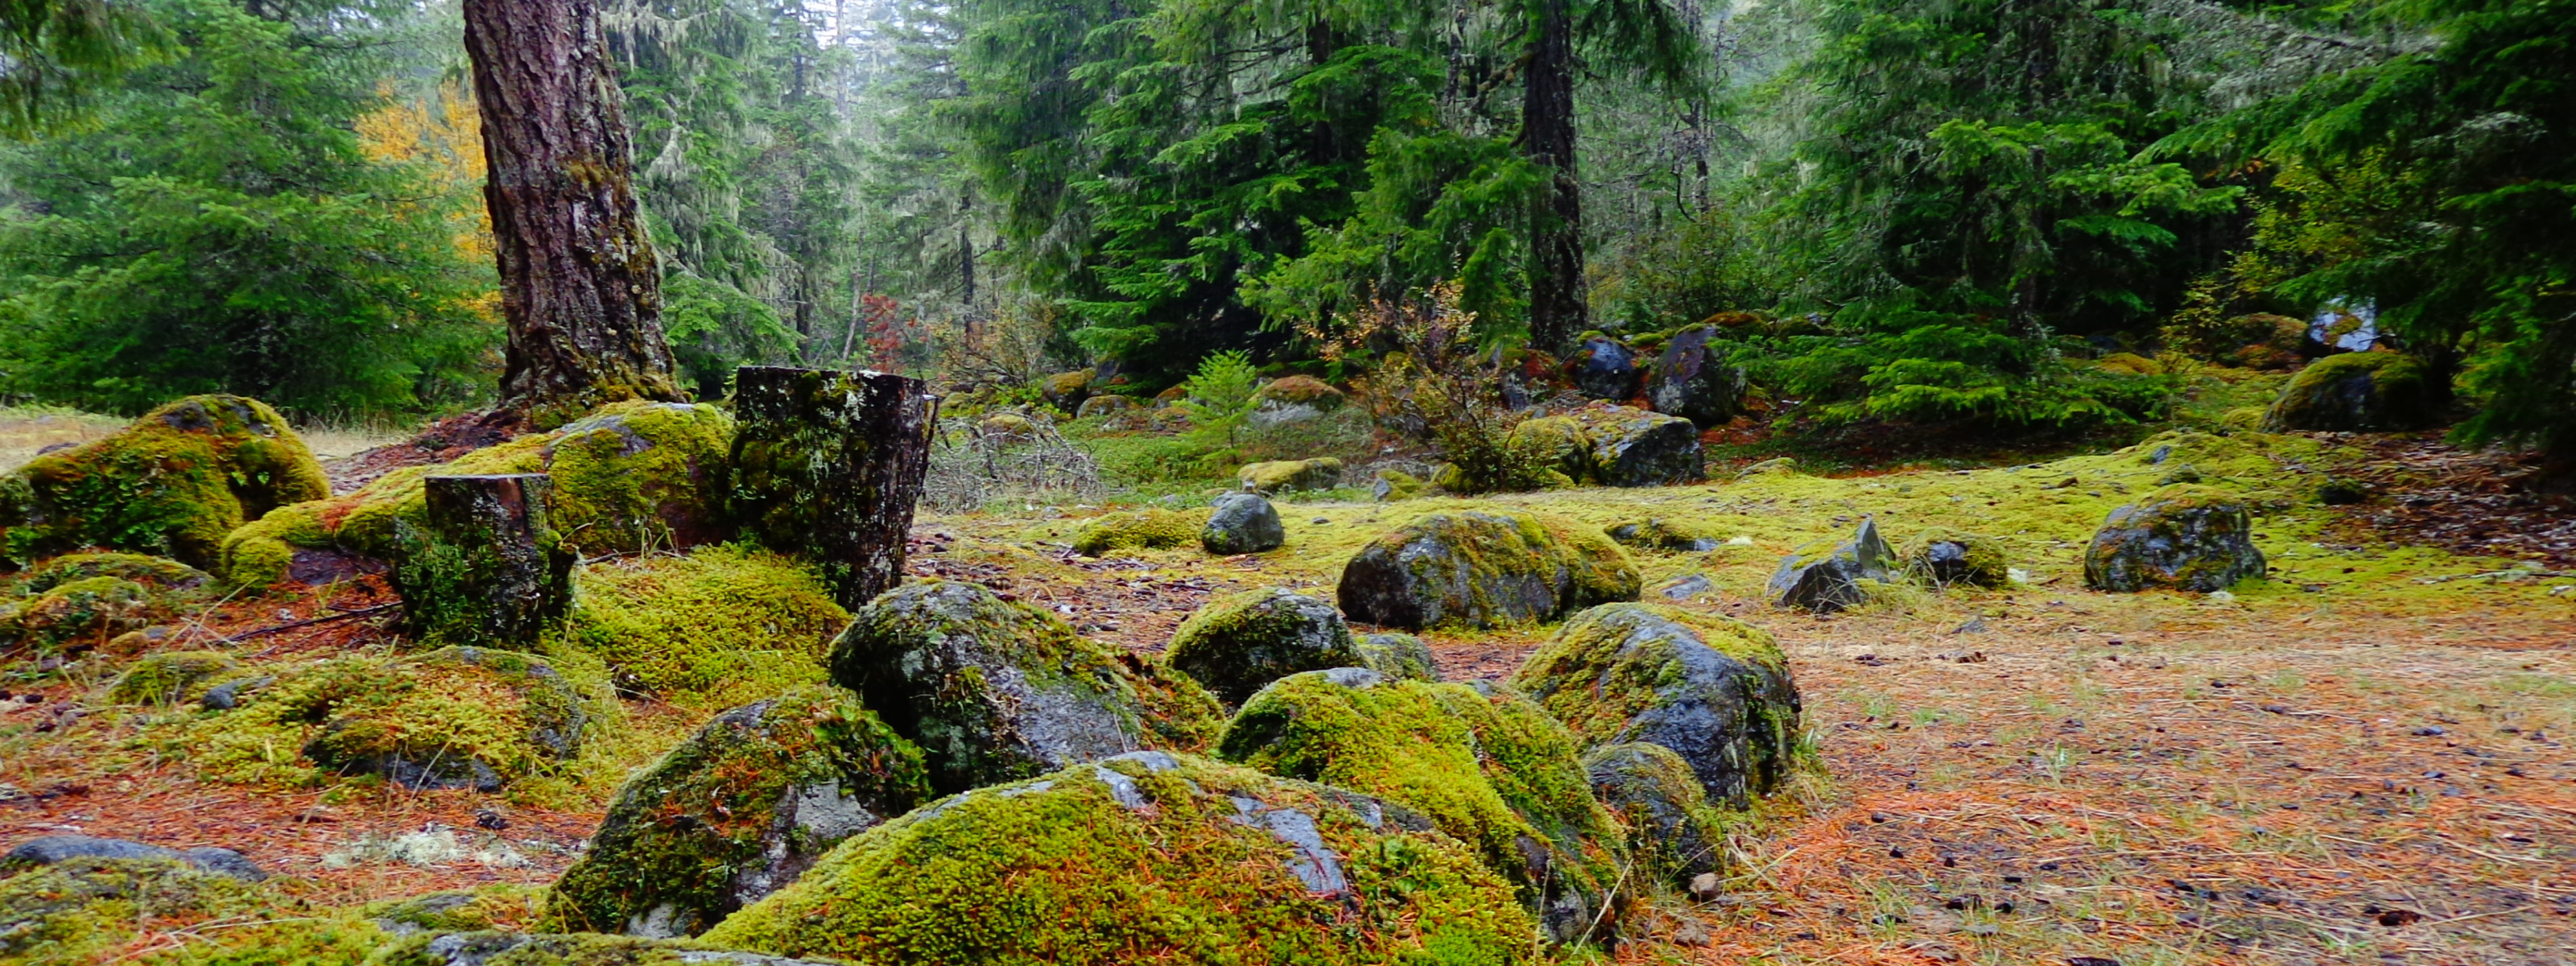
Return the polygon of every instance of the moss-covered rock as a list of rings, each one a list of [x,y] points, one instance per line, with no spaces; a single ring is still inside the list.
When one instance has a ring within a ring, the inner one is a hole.
[[[385,475],[352,494],[279,508],[225,537],[214,571],[228,584],[258,588],[289,579],[320,584],[375,569],[397,555],[399,523],[424,523],[423,479],[433,475],[547,474],[552,482],[547,516],[568,550],[588,556],[682,548],[729,537],[726,503],[734,420],[713,405],[632,401],[612,404],[551,432],[526,436],[435,466],[409,468]]]
[[[1087,419],[1112,417],[1138,409],[1137,403],[1128,397],[1108,394],[1090,396],[1082,401],[1075,413],[1076,417]]]
[[[1604,529],[1604,533],[1619,544],[1642,550],[1678,553],[1699,553],[1716,549],[1724,543],[1713,534],[1685,522],[1661,518],[1650,518],[1645,520],[1618,524]]]
[[[1592,604],[1637,599],[1642,577],[1620,548],[1596,529],[1529,512],[1468,511],[1428,515],[1371,541],[1344,566],[1338,585],[1339,608],[1354,619],[1405,629],[1455,625],[1483,628],[1548,621]]]
[[[2094,363],[2097,368],[2118,374],[2134,376],[2160,376],[2166,373],[2165,367],[2159,362],[2133,353],[2121,352],[2103,356]]]
[[[1592,471],[1592,440],[1583,423],[1570,416],[1556,415],[1526,419],[1515,425],[1507,436],[1508,445],[1541,461],[1547,467],[1565,475],[1572,484],[1588,479]]]
[[[1426,643],[1414,635],[1390,632],[1364,635],[1357,643],[1361,666],[1399,680],[1437,681],[1441,678],[1432,654]]]
[[[1623,603],[1594,608],[1574,617],[1527,659],[1511,680],[1591,746],[1643,741],[1671,748],[1688,763],[1711,800],[1740,806],[1778,785],[1789,773],[1802,705],[1778,645],[1768,633],[1729,618],[1662,605]]]
[[[1045,401],[1063,411],[1072,413],[1091,393],[1096,371],[1089,369],[1083,369],[1046,376],[1039,384],[1041,395]]]
[[[2265,414],[2263,429],[2274,432],[2289,430],[2363,432],[2411,430],[2440,424],[2451,394],[2425,364],[2410,355],[2375,351],[2336,354],[2315,361],[2295,374]]]
[[[784,555],[734,544],[702,546],[685,554],[615,559],[587,564],[575,574],[575,603],[563,629],[549,639],[548,648],[567,648],[604,660],[618,689],[703,702],[750,702],[826,678],[821,665],[831,639],[850,619],[811,566]]]
[[[1082,638],[1054,614],[1000,598],[980,584],[931,581],[904,585],[867,604],[830,648],[832,679],[854,691],[898,733],[922,747],[935,790],[950,792],[1012,780],[1136,748],[1195,750],[1211,739],[1222,721],[1222,709],[1205,690],[1185,677]]]
[[[1586,753],[1582,762],[1597,797],[1626,824],[1631,858],[1651,876],[1676,887],[1686,886],[1695,877],[1724,866],[1725,820],[1709,803],[1703,787],[1686,761],[1668,747],[1643,741],[1599,746]]]
[[[1303,375],[1291,375],[1269,381],[1256,390],[1254,397],[1255,405],[1304,406],[1319,411],[1331,411],[1339,408],[1346,400],[1346,394],[1320,379]]]
[[[264,686],[235,693],[232,710],[204,713],[160,739],[166,751],[189,761],[204,778],[243,783],[313,784],[332,774],[377,774],[406,788],[498,790],[509,782],[550,769],[577,752],[589,718],[583,694],[546,662],[528,654],[453,646],[417,656],[397,658],[344,657],[279,672]]]
[[[203,687],[238,669],[240,663],[227,654],[214,651],[181,651],[152,654],[144,657],[122,673],[110,688],[109,699],[118,704],[169,705],[196,700],[202,695]]]
[[[1360,667],[1296,674],[1272,683],[1246,702],[1219,741],[1218,755],[1276,775],[1351,789],[1421,812],[1443,831],[1475,846],[1487,864],[1510,881],[1553,939],[1560,942],[1599,941],[1613,937],[1629,890],[1622,889],[1621,829],[1594,797],[1578,760],[1575,737],[1525,697],[1488,686],[1400,681]]]
[[[54,654],[69,650],[100,647],[117,636],[149,626],[157,612],[151,590],[140,583],[111,576],[100,576],[61,583],[37,595],[0,606],[0,653]]]
[[[1873,518],[1865,518],[1854,539],[1838,543],[1819,541],[1806,544],[1784,557],[1765,587],[1778,605],[1828,613],[1859,605],[1868,598],[1861,581],[1887,582],[1898,565],[1893,551],[1879,534]]]
[[[530,934],[495,931],[426,931],[392,940],[366,959],[366,966],[835,966],[827,963],[769,956],[715,948],[688,941],[590,933]]]
[[[951,798],[863,834],[838,848],[794,885],[741,912],[702,938],[707,943],[782,955],[827,956],[857,964],[1092,963],[1522,963],[1534,960],[1533,925],[1506,885],[1465,847],[1407,810],[1348,791],[1284,779],[1188,756],[1141,751]]]
[[[1652,408],[1658,412],[1691,420],[1697,427],[1708,428],[1725,424],[1740,414],[1747,383],[1745,372],[1712,351],[1707,343],[1720,331],[1714,326],[1702,325],[1678,332],[1665,343],[1652,369],[1644,392]]]
[[[1187,546],[1198,540],[1208,515],[1207,511],[1185,511],[1160,508],[1108,513],[1086,522],[1073,534],[1072,545],[1077,552],[1087,556],[1098,557],[1121,551],[1144,549],[1168,549]]]
[[[1267,683],[1297,672],[1360,665],[1363,659],[1341,615],[1325,601],[1276,587],[1229,594],[1209,601],[1179,626],[1166,653],[1170,667],[1189,675],[1229,705],[1239,704]]]
[[[1228,493],[1216,497],[1211,503],[1211,513],[1200,534],[1201,547],[1211,554],[1230,555],[1264,552],[1279,548],[1285,541],[1284,525],[1274,506],[1262,496],[1251,493]]]
[[[2223,590],[2242,579],[2262,577],[2268,567],[2264,555],[2253,544],[2250,513],[2243,499],[2206,486],[2188,484],[2164,487],[2137,502],[2114,509],[2088,545],[2085,555],[2085,583],[2096,590],[2131,592],[2155,588],[2204,592]]]
[[[818,685],[724,712],[623,786],[581,858],[556,882],[547,899],[548,928],[666,937],[696,935],[733,912],[791,883],[835,844],[918,805],[930,794],[920,752],[837,687]]]
[[[1325,457],[1301,460],[1258,462],[1242,466],[1237,473],[1238,483],[1249,491],[1267,496],[1287,492],[1325,490],[1338,486],[1343,466],[1338,458]]]
[[[1395,470],[1378,470],[1371,488],[1374,499],[1385,502],[1413,499],[1426,495],[1430,485],[1410,474]]]
[[[263,403],[236,395],[191,396],[158,408],[113,435],[35,459],[0,480],[0,565],[23,566],[42,556],[93,546],[173,557],[197,566],[213,562],[220,542],[230,531],[278,506],[328,496],[330,487],[314,457],[286,421]]]
[[[2009,562],[2003,553],[1999,542],[1993,538],[1940,528],[1933,528],[1920,533],[1908,542],[1903,558],[1910,573],[1936,586],[1964,585],[1991,588],[2004,587],[2009,581]]]
[[[1697,429],[1690,420],[1631,407],[1595,405],[1574,411],[1569,416],[1580,424],[1589,443],[1587,471],[1575,478],[1617,487],[1641,487],[1678,485],[1705,480],[1704,456]]]
[[[177,858],[75,858],[53,863],[0,869],[12,874],[0,883],[0,961],[27,963],[96,963],[147,927],[178,928],[222,917],[267,911],[271,907],[257,887],[231,876],[206,871]]]

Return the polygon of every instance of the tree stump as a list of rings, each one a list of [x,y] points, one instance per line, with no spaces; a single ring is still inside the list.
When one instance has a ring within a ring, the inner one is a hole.
[[[561,619],[571,603],[570,574],[574,559],[548,525],[545,504],[552,482],[545,474],[431,476],[425,479],[426,525],[403,527],[401,560],[394,572],[408,632],[418,641],[434,645],[458,644],[520,649],[534,642],[550,621]]]
[[[731,512],[745,534],[774,549],[816,559],[837,601],[853,611],[901,582],[906,538],[927,470],[935,398],[921,380],[886,373],[747,366],[737,370],[736,411],[739,423],[732,447]]]

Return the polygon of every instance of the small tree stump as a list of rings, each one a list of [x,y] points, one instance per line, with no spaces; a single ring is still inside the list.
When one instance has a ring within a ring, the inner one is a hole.
[[[902,579],[906,538],[924,482],[931,440],[933,396],[922,381],[893,374],[746,365],[737,371],[735,404],[739,423],[732,447],[731,511],[745,534],[776,550],[804,554],[817,561],[837,601],[854,611]]]
[[[563,550],[547,522],[545,503],[552,481],[544,474],[430,476],[424,480],[426,525],[403,528],[401,560],[394,573],[408,631],[420,642],[522,648],[534,642],[549,622],[560,619],[568,610],[573,553]]]

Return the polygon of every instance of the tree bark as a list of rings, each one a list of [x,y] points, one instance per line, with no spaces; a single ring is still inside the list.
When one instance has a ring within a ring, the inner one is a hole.
[[[735,400],[739,423],[732,447],[732,513],[745,534],[776,550],[804,554],[817,561],[836,600],[853,611],[901,581],[908,530],[923,487],[931,440],[933,397],[923,381],[891,374],[745,365],[737,371]]]
[[[547,624],[567,614],[571,596],[569,575],[574,559],[548,525],[545,504],[552,480],[544,474],[430,476],[424,479],[425,526],[406,532],[394,582],[401,597],[407,631],[422,643],[476,645],[518,649],[534,643]]]
[[[504,408],[528,413],[540,427],[559,424],[603,403],[632,399],[684,401],[661,325],[658,265],[633,194],[631,152],[615,65],[608,55],[596,0],[464,0],[465,42],[471,61],[488,169],[486,199],[492,222],[508,337],[501,388]]]
[[[1523,77],[1523,149],[1532,160],[1550,170],[1550,179],[1531,218],[1531,346],[1553,354],[1562,354],[1574,335],[1587,327],[1580,187],[1576,169],[1573,27],[1568,0],[1537,0],[1538,20]]]

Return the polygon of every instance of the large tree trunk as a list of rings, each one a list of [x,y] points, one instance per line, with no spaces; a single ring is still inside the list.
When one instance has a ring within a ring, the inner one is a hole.
[[[1532,218],[1531,309],[1530,336],[1533,347],[1552,353],[1562,353],[1574,335],[1587,327],[1580,188],[1576,170],[1573,27],[1567,0],[1538,0],[1539,20],[1524,72],[1523,149],[1533,161],[1550,169],[1552,177]]]
[[[503,408],[526,412],[541,426],[558,424],[602,403],[629,399],[684,400],[659,320],[658,266],[633,195],[631,153],[616,70],[608,55],[596,0],[464,0],[465,41],[472,65],[488,168],[486,191],[509,334],[502,385]]]

